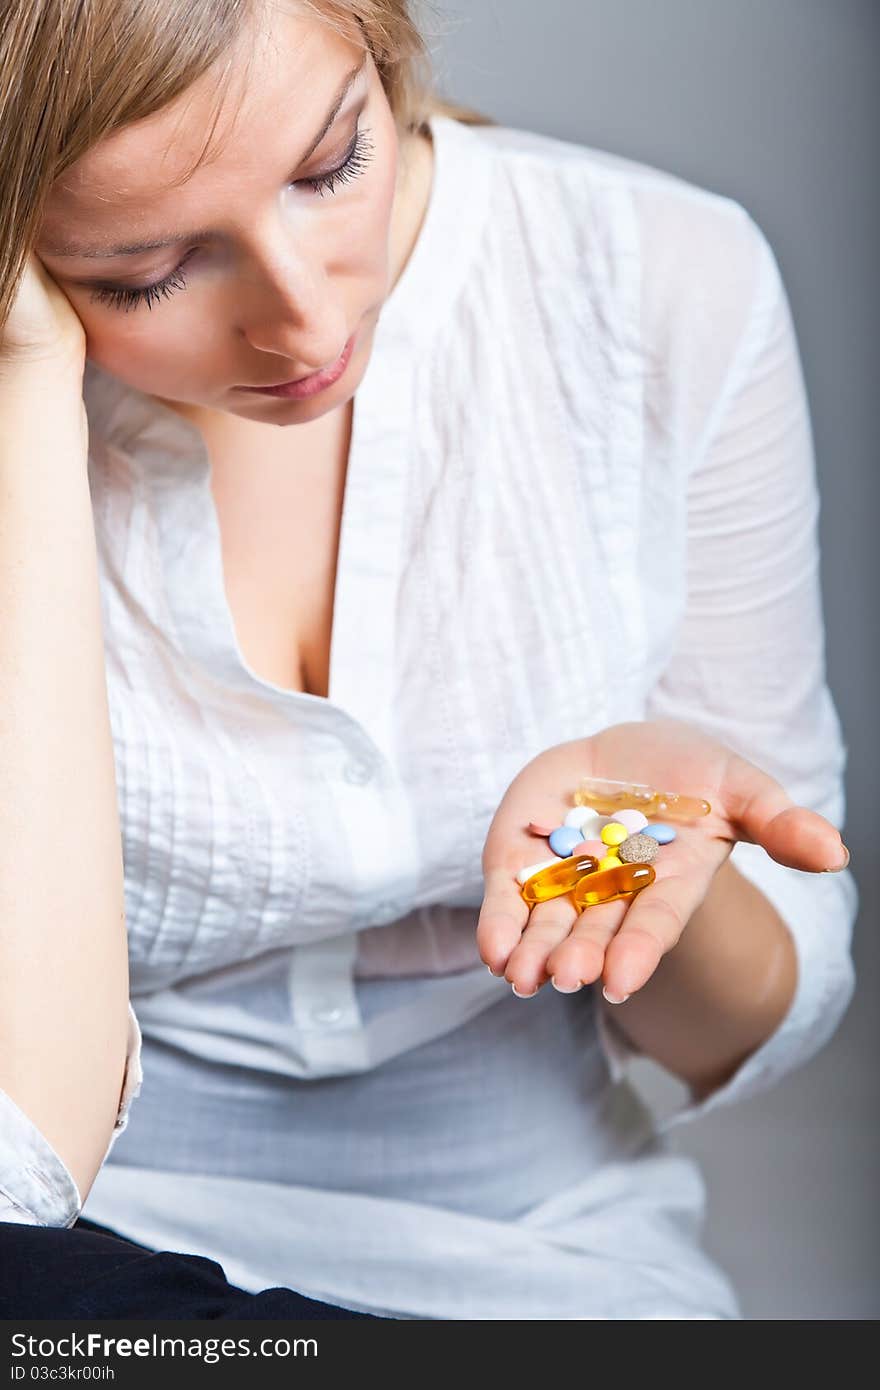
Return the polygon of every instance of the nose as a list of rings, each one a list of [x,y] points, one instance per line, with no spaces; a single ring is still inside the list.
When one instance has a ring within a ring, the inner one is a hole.
[[[240,330],[254,352],[280,359],[276,369],[288,372],[288,379],[294,380],[332,365],[339,357],[349,335],[345,306],[333,291],[325,265],[320,257],[291,247],[289,232],[280,245],[270,245],[264,240],[252,256],[239,284],[241,296],[238,314]],[[270,363],[264,362],[263,369],[268,371]]]

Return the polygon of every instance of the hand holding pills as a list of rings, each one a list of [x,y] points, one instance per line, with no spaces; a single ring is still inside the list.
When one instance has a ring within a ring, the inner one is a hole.
[[[665,953],[673,949],[737,840],[759,843],[778,862],[805,871],[839,870],[849,861],[836,827],[816,812],[796,805],[772,777],[699,729],[681,721],[660,719],[614,725],[590,737],[557,745],[534,757],[510,783],[492,820],[482,853],[485,891],[477,928],[477,946],[486,965],[526,998],[550,981],[562,992],[571,992],[600,979],[615,998],[630,994],[648,982]]]

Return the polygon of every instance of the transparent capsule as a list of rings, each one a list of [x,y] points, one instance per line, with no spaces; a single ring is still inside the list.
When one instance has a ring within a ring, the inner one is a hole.
[[[651,864],[623,864],[623,865],[586,876],[580,880],[572,891],[572,897],[575,905],[580,912],[591,906],[635,895],[655,880],[655,872]]]
[[[531,905],[557,897],[571,891],[584,876],[594,873],[598,867],[598,859],[592,856],[583,856],[566,858],[539,871],[526,880],[521,887],[521,895],[525,901]]]
[[[676,819],[690,819],[707,815],[711,810],[711,805],[705,799],[673,792],[663,792],[646,785],[629,783],[607,779],[587,778],[580,781],[574,793],[574,803],[579,806],[586,805],[608,816],[621,809],[630,808],[640,810],[647,816],[665,815]]]

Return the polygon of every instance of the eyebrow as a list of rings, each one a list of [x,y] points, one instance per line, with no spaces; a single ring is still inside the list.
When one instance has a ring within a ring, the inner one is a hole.
[[[182,242],[208,239],[213,233],[211,229],[200,229],[155,241],[132,243],[111,247],[103,246],[98,248],[81,246],[69,241],[54,241],[37,249],[51,256],[90,259],[106,259],[125,256],[132,256],[176,245]],[[367,60],[366,52],[360,63],[347,74],[319,131],[300,160],[300,166],[306,163],[320,144],[334,123],[353,83],[362,72]]]

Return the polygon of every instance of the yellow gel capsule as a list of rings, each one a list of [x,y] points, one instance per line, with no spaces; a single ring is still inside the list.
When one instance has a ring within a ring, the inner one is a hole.
[[[612,853],[601,858],[598,866],[599,870],[606,870],[615,868],[619,866],[624,862],[617,855]]]
[[[599,860],[592,856],[579,856],[566,858],[539,871],[526,880],[520,890],[522,898],[530,905],[557,897],[569,892],[581,878],[592,873],[597,869]]]
[[[600,837],[603,842],[610,847],[615,847],[628,838],[630,833],[623,824],[611,822],[604,826],[600,832]]]
[[[671,818],[686,819],[705,816],[711,812],[711,804],[704,799],[673,792],[663,792],[646,785],[634,784],[607,779],[586,778],[580,781],[574,793],[574,805],[587,805],[607,816],[626,808],[638,809],[648,817],[663,815]]]
[[[578,883],[571,894],[577,910],[582,911],[591,906],[609,902],[638,893],[655,880],[655,871],[650,864],[622,864],[616,867],[587,876]]]

